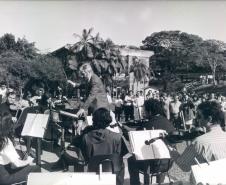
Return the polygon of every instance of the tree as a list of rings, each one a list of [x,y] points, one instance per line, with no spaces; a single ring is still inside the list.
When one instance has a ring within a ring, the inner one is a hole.
[[[90,30],[83,29],[82,35],[81,35],[74,33],[75,38],[79,38],[79,41],[74,44],[70,49],[71,50],[75,53],[79,55],[81,61],[87,60],[89,59],[93,59],[96,51],[94,50],[99,49],[97,45],[99,37],[99,35],[98,33],[95,39],[92,35],[93,28],[88,29]]]
[[[31,43],[27,41],[25,37],[21,39],[21,37],[20,39],[19,37],[16,43],[15,49],[16,51],[17,52],[22,55],[25,59],[31,59],[35,58],[38,54],[38,52],[37,54],[38,50],[35,46],[35,44],[36,43],[32,42]]]
[[[159,66],[162,71],[163,79],[166,79],[165,84],[166,82],[166,89],[168,83],[170,79],[174,77],[177,71],[185,71],[187,72],[192,69],[195,64],[197,59],[198,59],[197,54],[197,50],[202,43],[202,38],[196,35],[189,34],[184,32],[176,31],[162,31],[154,33],[147,37],[142,41],[143,45],[141,48],[154,51],[154,55],[157,66]],[[166,74],[167,78],[164,77]]]
[[[46,88],[52,89],[56,88],[56,84],[63,86],[63,84],[66,84],[66,78],[65,74],[64,69],[61,62],[56,58],[48,55],[44,55],[42,56],[36,57],[35,59],[31,61],[31,79],[39,80],[48,85],[48,87]]]
[[[204,41],[198,51],[200,60],[199,64],[205,66],[207,66],[206,65],[210,67],[213,77],[213,84],[216,85],[216,69],[221,66],[221,67],[225,67],[226,65],[226,59],[224,55],[224,53],[226,50],[226,43],[216,40],[207,40],[205,41]]]
[[[0,52],[4,52],[8,50],[14,50],[16,45],[16,43],[15,36],[12,34],[7,33],[3,35],[0,39]]]
[[[174,73],[177,69],[185,68],[187,71],[189,66],[190,68],[195,61],[197,57],[197,51],[196,53],[197,48],[199,48],[202,43],[202,38],[196,35],[188,34],[184,32],[176,31],[162,31],[160,32],[154,33],[143,41],[142,40],[143,44],[142,48],[145,49],[152,50],[155,52],[155,56],[156,60],[160,62],[161,67],[166,69],[170,72]]]
[[[11,51],[6,51],[0,55],[0,67],[1,71],[0,74],[0,78],[7,82],[8,86],[10,86],[17,90],[21,89],[29,78],[30,76],[31,68],[30,70],[30,65],[29,61],[25,60],[22,56],[15,52]]]

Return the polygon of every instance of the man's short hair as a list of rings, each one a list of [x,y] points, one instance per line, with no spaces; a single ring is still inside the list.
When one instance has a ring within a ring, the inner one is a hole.
[[[224,120],[224,114],[222,110],[221,111],[221,106],[218,102],[214,101],[205,101],[198,105],[197,109],[201,111],[204,117],[204,119],[208,119],[210,116],[212,119],[212,123],[215,124],[221,124],[219,125],[223,126],[225,125]]]

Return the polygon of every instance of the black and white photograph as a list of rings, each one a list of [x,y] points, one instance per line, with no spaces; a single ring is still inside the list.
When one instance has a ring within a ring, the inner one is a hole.
[[[226,19],[226,0],[81,0],[0,0],[0,165],[0,185],[165,185],[226,185]]]

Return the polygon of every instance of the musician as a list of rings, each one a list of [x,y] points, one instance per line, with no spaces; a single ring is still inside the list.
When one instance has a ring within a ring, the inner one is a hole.
[[[222,130],[221,125],[224,124],[224,116],[220,104],[215,101],[206,101],[197,106],[197,114],[196,118],[200,125],[206,133],[194,139],[191,144],[185,150],[181,155],[175,152],[175,156],[174,157],[176,162],[180,168],[184,171],[191,171],[191,165],[195,164],[194,158],[196,157],[200,163],[208,161],[212,161],[224,158],[226,158],[226,133]]]
[[[85,102],[81,107],[77,114],[79,117],[85,113],[87,113],[89,108],[89,114],[91,114],[97,109],[100,107],[104,107],[108,109],[109,109],[109,105],[105,88],[100,78],[94,73],[90,64],[88,63],[84,63],[80,68],[80,72],[82,76],[87,82],[87,90],[88,90],[87,94],[87,98]],[[79,86],[79,85],[69,80],[68,79],[68,83],[72,84],[74,87]]]
[[[3,80],[1,83],[0,81],[0,88],[1,102],[0,103],[4,103],[6,101],[8,90],[6,86],[6,84]]]
[[[89,161],[91,157],[98,155],[101,155],[122,154],[121,145],[122,147],[122,135],[118,133],[113,132],[108,129],[107,128],[112,121],[112,118],[110,114],[110,111],[105,108],[98,108],[93,114],[93,126],[90,127],[85,130],[82,135],[77,138],[74,139],[73,144],[75,146],[80,149],[81,149],[82,155],[84,157],[80,157],[80,159],[85,159],[85,161]],[[71,157],[66,153],[64,153],[61,157],[59,161],[54,165],[52,169],[54,170],[59,169],[66,165],[70,164],[72,161]],[[119,174],[117,174],[117,185],[123,185],[124,175],[124,165],[122,165],[121,170]],[[76,155],[79,156],[79,154]],[[123,158],[120,159],[123,160]],[[76,160],[73,161],[76,162]]]
[[[159,100],[155,99],[147,99],[144,104],[145,114],[146,116],[149,120],[147,124],[146,123],[145,128],[149,130],[156,129],[160,129],[164,130],[169,134],[175,130],[175,129],[172,124],[164,115],[164,111],[163,106]],[[140,169],[145,172],[150,164],[146,164],[146,162],[144,161],[137,161],[133,155],[132,157],[128,158],[128,168],[130,176],[130,185],[140,185],[139,172]],[[157,178],[157,183],[160,183],[164,181],[164,175],[158,175]],[[154,167],[154,162],[153,165]]]
[[[38,106],[41,99],[45,92],[44,88],[40,88],[36,91],[36,95],[30,98],[29,100],[32,106]]]
[[[40,171],[40,168],[36,166],[32,166],[29,164],[31,164],[33,160],[30,156],[25,160],[21,160],[20,157],[16,151],[12,141],[11,136],[13,125],[11,118],[11,116],[8,112],[0,111],[0,163],[0,181],[1,185],[12,184],[21,182],[27,180],[27,177],[30,172],[35,172]]]

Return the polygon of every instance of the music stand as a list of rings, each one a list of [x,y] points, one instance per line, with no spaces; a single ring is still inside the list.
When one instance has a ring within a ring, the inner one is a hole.
[[[41,166],[41,139],[43,138],[47,125],[49,118],[49,114],[38,114],[28,113],[21,135],[22,136],[27,136],[32,138],[36,138],[37,145],[36,146],[36,164],[40,166]]]

